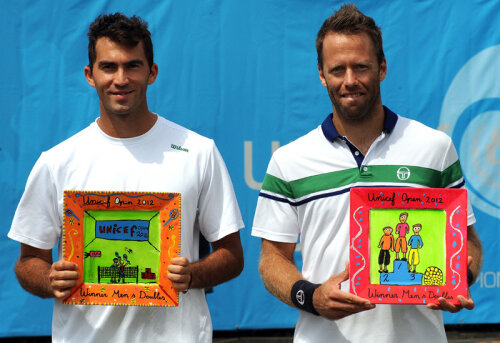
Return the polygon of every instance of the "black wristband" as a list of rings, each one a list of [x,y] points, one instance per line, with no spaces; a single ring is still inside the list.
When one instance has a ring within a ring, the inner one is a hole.
[[[467,272],[467,282],[468,286],[471,286],[473,282],[474,278],[474,276],[471,270],[468,267]]]
[[[307,312],[311,313],[315,315],[319,315],[315,309],[313,305],[313,294],[316,289],[321,285],[319,284],[314,284],[308,281],[304,280],[299,280],[292,286],[291,295],[291,299],[294,305],[298,308]]]

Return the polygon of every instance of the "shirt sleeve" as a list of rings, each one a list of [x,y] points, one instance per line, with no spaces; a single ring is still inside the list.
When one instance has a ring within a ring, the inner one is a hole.
[[[16,210],[8,237],[19,242],[41,249],[50,249],[54,248],[61,233],[62,223],[58,214],[56,187],[50,169],[45,160],[45,153],[42,154],[35,164],[28,178],[24,193],[23,194]]]
[[[209,151],[204,174],[202,187],[198,203],[198,214],[200,229],[205,238],[210,242],[216,241],[232,233],[236,232],[244,226],[234,190],[228,171],[220,153],[212,140]]]
[[[282,166],[278,161],[276,156],[280,153],[278,149],[273,155],[269,164],[258,200],[253,222],[252,235],[258,237],[273,241],[289,243],[296,243],[298,239],[300,231],[298,221],[298,216],[296,206],[290,201],[292,197],[288,181],[282,172]]]

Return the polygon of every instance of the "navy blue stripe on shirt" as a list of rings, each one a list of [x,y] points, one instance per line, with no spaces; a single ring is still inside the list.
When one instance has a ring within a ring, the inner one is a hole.
[[[450,187],[451,188],[462,188],[465,184],[465,179],[463,179],[460,183],[454,186]]]
[[[259,192],[259,196],[273,200],[290,204],[292,206],[299,206],[314,200],[335,196],[345,193],[350,191],[350,188],[346,188],[348,189],[344,189],[337,191],[316,195],[306,199],[300,201],[294,202],[289,200],[289,199],[278,197],[265,193]]]

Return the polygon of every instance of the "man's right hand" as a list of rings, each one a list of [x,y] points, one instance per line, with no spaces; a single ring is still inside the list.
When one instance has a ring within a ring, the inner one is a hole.
[[[65,261],[60,261],[53,263],[51,250],[40,249],[21,243],[21,253],[15,267],[15,272],[20,284],[24,289],[33,294],[43,298],[49,298],[54,297],[61,299],[68,297],[71,292],[71,288],[77,285],[80,276],[77,265],[71,262]]]
[[[295,282],[304,278],[298,270],[294,262],[295,243],[274,242],[263,238],[262,243],[261,256],[259,264],[259,271],[263,281],[267,289],[280,300],[290,305],[295,307],[291,298],[291,290]],[[341,273],[333,276],[317,288],[315,290],[313,294],[313,305],[316,311],[322,316],[328,319],[334,320],[342,318],[352,314],[372,309],[376,306],[369,302],[371,301],[340,290],[340,284],[349,279],[349,264],[346,262],[346,269]]]
[[[368,300],[354,295],[348,292],[342,291],[340,288],[340,284],[349,279],[349,264],[346,262],[346,268],[342,273],[331,276],[328,280],[316,289],[313,295],[313,304],[317,312],[324,317],[331,320],[337,320],[353,314],[375,308],[375,305]]]
[[[49,275],[50,284],[54,298],[63,299],[69,296],[73,287],[77,286],[79,277],[78,266],[74,263],[66,261],[61,260],[52,264]]]

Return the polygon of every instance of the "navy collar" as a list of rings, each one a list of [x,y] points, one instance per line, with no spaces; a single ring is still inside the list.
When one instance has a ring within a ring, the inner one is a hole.
[[[328,140],[332,142],[337,138],[342,138],[337,131],[334,125],[332,120],[333,116],[333,112],[326,117],[321,126],[323,133]],[[385,114],[384,125],[383,130],[388,133],[391,133],[395,126],[399,117],[387,107],[383,106]]]

